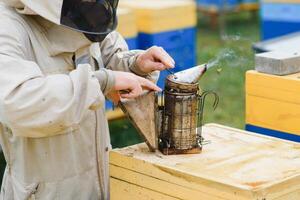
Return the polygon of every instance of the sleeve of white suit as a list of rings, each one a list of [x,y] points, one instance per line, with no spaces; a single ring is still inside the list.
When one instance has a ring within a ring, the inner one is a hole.
[[[92,110],[98,108],[104,101],[104,96],[101,90],[100,83],[88,65],[80,65],[68,75],[63,74],[51,75],[47,76],[42,73],[38,65],[34,62],[25,59],[27,54],[26,47],[28,44],[28,39],[25,31],[22,27],[1,18],[0,23],[0,118],[0,122],[5,124],[12,129],[12,132],[18,136],[29,137],[44,137],[66,133],[67,131],[77,129],[82,119]]]
[[[140,71],[136,65],[135,66],[137,56],[143,52],[143,50],[133,50],[129,51],[128,49],[128,45],[126,43],[124,39],[118,32],[114,31],[115,32],[110,33],[101,44],[100,46],[102,54],[103,61],[106,68],[108,69],[120,71],[125,71],[129,72],[130,71],[142,76],[146,75],[146,74]]]
[[[142,72],[136,64],[136,60],[139,55],[145,51],[143,50],[128,50],[128,46],[125,41],[124,39],[118,32],[114,31],[115,32],[110,33],[101,44],[100,46],[102,54],[102,58],[105,66],[108,69],[119,71],[133,72],[134,73],[140,76],[141,76],[145,77],[149,79],[156,80],[158,79],[159,73],[158,71],[153,72],[149,74]]]

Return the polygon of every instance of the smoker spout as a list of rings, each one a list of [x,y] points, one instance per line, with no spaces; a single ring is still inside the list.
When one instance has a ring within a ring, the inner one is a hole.
[[[175,81],[178,82],[183,83],[194,84],[198,82],[203,75],[207,70],[207,64],[202,64],[179,72],[175,73],[176,78]]]

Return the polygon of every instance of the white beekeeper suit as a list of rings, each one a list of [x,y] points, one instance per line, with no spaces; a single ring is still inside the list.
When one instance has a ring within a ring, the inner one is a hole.
[[[134,64],[138,51],[127,51],[127,45],[117,32],[110,33],[101,44],[93,44],[80,33],[59,25],[59,11],[62,0],[0,0],[0,135],[1,144],[7,163],[1,193],[1,199],[6,200],[40,199],[45,200],[60,199],[64,200],[83,199],[109,199],[108,172],[108,152],[111,147],[107,122],[105,116],[104,97],[111,89],[114,84],[114,77],[111,71],[102,69],[103,67],[114,70],[132,71],[138,74],[141,73]]]

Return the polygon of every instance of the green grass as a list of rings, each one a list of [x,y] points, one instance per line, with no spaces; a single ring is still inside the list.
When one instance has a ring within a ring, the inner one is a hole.
[[[209,28],[209,24],[207,18],[203,17],[199,17],[197,44],[197,55],[199,64],[208,62],[222,56],[222,52],[231,54],[227,57],[221,59],[217,66],[210,69],[205,75],[200,82],[202,89],[215,91],[219,95],[220,99],[218,108],[214,111],[211,107],[213,99],[207,97],[207,103],[205,107],[204,120],[205,123],[218,123],[234,127],[244,129],[245,117],[244,109],[245,105],[244,90],[245,72],[254,67],[254,54],[252,50],[252,44],[259,40],[259,25],[257,16],[253,16],[248,13],[242,14],[236,14],[226,17],[226,35],[228,36],[226,40],[220,39],[220,31]],[[134,128],[127,120],[118,120],[110,123],[111,138],[113,147],[121,147],[134,144],[142,141]]]
[[[214,112],[210,107],[210,103],[207,103],[204,120],[207,124],[208,122],[218,123],[238,128],[244,128],[245,120],[245,97],[244,83],[245,81],[245,72],[250,69],[254,69],[254,54],[252,50],[252,44],[259,40],[259,26],[257,18],[246,14],[242,15],[229,16],[227,20],[227,25],[226,32],[229,39],[224,41],[220,39],[219,31],[208,29],[202,23],[199,25],[198,38],[198,62],[203,63],[207,62],[217,57],[222,52],[226,52],[230,51],[232,55],[220,61],[217,66],[210,69],[200,82],[201,86],[203,90],[213,90],[220,96],[220,102],[218,107]]]
[[[118,120],[110,122],[109,125],[111,136],[111,141],[113,148],[117,148],[131,145],[136,144],[142,142],[142,140],[139,136],[136,130],[129,121],[125,119],[126,120]]]

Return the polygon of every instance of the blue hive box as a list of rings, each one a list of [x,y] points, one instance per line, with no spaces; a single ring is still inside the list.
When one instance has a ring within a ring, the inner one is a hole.
[[[261,8],[262,28],[262,39],[264,40],[284,35],[294,32],[300,31],[300,2],[298,3],[273,3],[262,2]]]
[[[152,34],[144,33],[139,33],[138,37],[139,43],[139,48],[146,49],[154,45],[162,46],[174,59],[176,63],[176,68],[175,66],[174,72],[180,71],[185,69],[196,65],[196,27],[190,27],[184,29],[169,31],[161,32]],[[158,83],[159,86],[163,88],[164,84],[164,79],[169,73],[165,71],[162,71]]]
[[[196,32],[197,16],[196,3],[195,1],[171,0],[120,0],[120,5],[134,10],[138,21],[138,49],[147,49],[155,45],[163,47],[174,59],[176,63],[176,67],[174,71],[179,71],[187,68],[192,67],[196,64]],[[168,73],[164,70],[161,74],[158,85],[163,88],[164,84],[164,79]]]
[[[137,37],[132,37],[134,38],[125,38],[125,40],[127,44],[129,49],[132,50],[139,48],[138,47],[138,41]]]
[[[114,107],[113,103],[111,101],[107,100],[105,102],[105,109],[108,110],[112,110]]]

